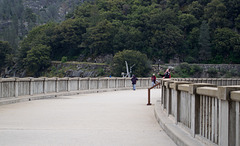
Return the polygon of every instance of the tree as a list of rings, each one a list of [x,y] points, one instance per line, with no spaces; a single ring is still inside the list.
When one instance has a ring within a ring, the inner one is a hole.
[[[206,21],[203,21],[200,28],[199,41],[199,59],[202,63],[203,62],[210,60],[211,56],[211,46],[210,37],[208,23],[207,25]]]
[[[214,30],[217,28],[221,28],[230,26],[230,22],[227,18],[227,9],[225,5],[219,0],[212,0],[212,2],[207,4],[207,5],[204,10],[205,19],[209,20],[208,21],[208,23],[211,29]]]
[[[184,58],[184,61],[190,63],[197,63],[199,59],[199,54],[198,50],[199,46],[198,41],[199,43],[199,29],[198,27],[194,27],[187,37],[187,38],[184,45],[185,49],[182,50],[183,53],[182,54],[181,58]],[[187,53],[187,57],[186,55]]]
[[[34,76],[37,77],[40,75],[39,72],[45,69],[51,64],[50,55],[50,47],[49,47],[45,45],[40,44],[38,45],[33,47],[31,50],[27,51],[27,57],[23,59],[24,64],[27,68],[27,69],[30,74],[33,73]]]
[[[83,34],[86,33],[86,25],[83,19],[81,18],[78,18],[74,19],[68,19],[59,25],[58,24],[54,30],[54,34],[51,36],[52,40],[51,47],[52,45],[52,58],[55,59],[61,59],[62,56],[68,56],[69,58],[79,55],[83,48],[80,46],[83,40]]]
[[[237,18],[235,20],[235,26],[238,30],[239,32],[240,30],[240,13]]]
[[[224,28],[220,29],[220,28],[216,30],[214,36],[214,56],[219,57],[223,59],[224,63],[240,63],[240,35],[232,30],[228,28]],[[221,63],[223,63],[222,61]]]
[[[187,11],[188,13],[194,16],[195,16],[195,18],[199,20],[203,15],[204,14],[203,7],[198,1],[193,1],[192,4],[189,5]]]
[[[178,17],[179,18],[179,22],[181,26],[186,33],[188,33],[193,29],[191,28],[195,27],[198,22],[198,21],[193,15],[189,14],[183,14]]]
[[[144,77],[148,76],[149,72],[151,69],[150,63],[148,60],[146,55],[141,53],[142,52],[131,50],[126,50],[116,53],[113,59],[113,75],[116,76],[121,76],[121,73],[124,72],[126,73],[126,67],[125,62],[126,60],[129,66],[134,66],[132,69],[132,73],[137,76],[141,76]]]
[[[5,66],[6,66],[6,62],[7,60],[10,56],[8,55],[11,55],[13,50],[9,43],[5,41],[0,41],[0,69]]]
[[[95,26],[91,27],[88,28],[86,33],[83,36],[84,40],[82,44],[83,47],[89,48],[89,54],[96,55],[111,53],[113,52],[112,44],[111,44],[113,36],[112,29],[113,28],[111,23],[109,21],[105,20],[100,22]]]
[[[228,12],[227,16],[228,20],[230,20],[234,25],[234,19],[236,19],[240,13],[240,1],[238,0],[223,0],[225,5],[227,8],[227,12]]]
[[[163,27],[162,30],[157,30],[153,36],[151,42],[153,46],[153,48],[157,48],[158,49],[155,53],[160,55],[163,61],[164,60],[165,62],[169,62],[169,60],[175,57],[176,57],[177,54],[180,55],[182,46],[183,38],[183,34],[181,30],[176,26],[170,24]]]
[[[27,56],[27,52],[32,48],[39,45],[45,45],[51,47],[50,45],[52,42],[52,37],[54,33],[54,29],[56,26],[56,24],[54,23],[49,23],[47,24],[33,28],[20,44],[20,47],[19,47],[17,56],[18,60],[17,62],[23,67],[23,61]]]

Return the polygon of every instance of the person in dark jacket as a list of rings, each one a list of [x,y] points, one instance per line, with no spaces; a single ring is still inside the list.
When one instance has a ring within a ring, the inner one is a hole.
[[[171,78],[170,71],[168,68],[164,74],[165,75],[164,78]]]
[[[133,89],[134,90],[136,90],[136,83],[138,79],[135,75],[133,75],[131,81],[132,81]]]
[[[167,78],[171,78],[170,70],[168,68],[162,76],[159,72],[158,74],[164,78],[162,79]]]

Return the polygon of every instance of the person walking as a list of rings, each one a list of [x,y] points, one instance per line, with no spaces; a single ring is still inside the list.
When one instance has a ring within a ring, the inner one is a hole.
[[[151,78],[152,82],[152,86],[154,86],[156,83],[156,77],[154,73],[153,76]]]
[[[131,82],[132,80],[133,90],[136,90],[136,85],[138,78],[134,75],[133,75],[131,80]]]

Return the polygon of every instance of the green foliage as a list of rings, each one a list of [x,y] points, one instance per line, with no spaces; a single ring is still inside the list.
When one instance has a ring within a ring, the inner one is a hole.
[[[239,56],[240,58],[240,35],[232,30],[228,28],[221,28],[223,29],[218,29],[215,31],[214,42],[214,55],[216,56],[215,59],[215,61],[217,56],[219,58],[226,63],[240,63]]]
[[[146,55],[141,53],[142,52],[131,50],[124,50],[124,51],[116,53],[116,54],[113,59],[113,65],[112,69],[114,77],[115,76],[121,76],[122,71],[123,72],[126,72],[126,68],[125,61],[127,61],[127,62],[130,67],[133,66],[132,71],[132,72],[134,75],[143,77],[148,76],[149,73],[151,69],[151,67]]]
[[[236,70],[232,70],[225,72],[225,77],[228,78],[236,77],[240,77],[240,73]]]
[[[208,3],[204,10],[205,19],[208,19],[208,22],[211,29],[221,28],[230,26],[230,23],[228,19],[227,18],[227,7],[219,0],[213,0],[209,3]]]
[[[65,73],[65,72],[64,68],[58,68],[54,66],[51,66],[53,67],[48,68],[48,70],[44,72],[44,76],[47,77],[61,77],[59,78],[64,77]]]
[[[82,60],[95,57],[109,55],[115,56],[119,51],[128,50],[135,50],[147,55],[152,61],[160,59],[165,62],[169,62],[172,59],[178,59],[190,63],[240,63],[239,33],[237,31],[240,27],[239,5],[236,0],[232,0],[228,2],[225,0],[202,0],[198,1],[188,0],[175,0],[161,1],[155,0],[151,1],[135,0],[116,0],[112,1],[108,0],[98,0],[94,1],[88,1],[76,7],[74,12],[68,15],[66,20],[60,23],[48,23],[44,25],[33,28],[22,42],[18,51],[19,64],[23,64],[23,60],[27,57],[28,51],[37,46],[43,45],[50,49],[50,60],[60,60],[64,55],[70,60],[76,60],[80,55]],[[54,7],[46,5],[42,12],[49,12],[46,17],[53,18],[57,16],[56,12]],[[35,15],[31,9],[26,9],[24,15],[28,22],[35,23]],[[193,74],[189,72],[182,71],[183,76]],[[18,18],[14,19],[17,25]],[[12,25],[12,31],[16,31]],[[138,73],[141,77],[145,75]],[[123,69],[119,69],[121,74]]]
[[[215,68],[211,68],[209,69],[208,69],[207,73],[208,73],[210,78],[216,78],[218,73],[218,72]]]
[[[186,33],[189,33],[192,29],[193,28],[197,25],[198,21],[195,17],[196,16],[194,16],[190,14],[182,14],[178,17],[179,19],[179,21],[180,25]]]
[[[174,74],[176,74],[175,77],[179,77],[183,78],[190,77],[199,77],[200,73],[201,75],[202,69],[202,68],[197,65],[190,65],[187,63],[182,63],[174,69]]]
[[[89,53],[92,54],[96,55],[105,54],[111,54],[112,52],[111,45],[111,41],[113,33],[111,32],[112,30],[112,25],[109,21],[105,20],[101,22],[100,22],[95,26],[88,29],[87,28],[87,32],[83,35],[84,39],[83,46],[86,46],[84,47],[89,48]]]
[[[11,65],[13,60],[12,50],[13,52],[13,50],[9,43],[5,41],[0,41],[0,69],[5,66],[6,66],[6,64],[7,62],[7,65]]]
[[[203,70],[200,66],[196,65],[193,65],[191,66],[190,75],[197,75],[195,74],[199,75]]]
[[[53,30],[54,30],[52,34],[50,36],[52,40],[53,41],[49,44],[52,48],[52,58],[56,60],[60,60],[62,56],[66,56],[70,58],[73,56],[78,55],[82,50],[81,46],[79,45],[82,43],[83,39],[82,34],[84,34],[86,32],[86,28],[84,20],[80,19],[68,19],[59,25],[56,26]]]
[[[195,16],[196,19],[200,19],[203,15],[204,14],[203,5],[202,5],[197,1],[193,1],[188,7],[187,12],[192,15]]]
[[[199,60],[203,62],[205,62],[211,59],[211,48],[210,37],[208,23],[207,25],[206,21],[203,21],[200,28],[199,43],[199,58],[200,58]]]
[[[235,17],[235,24],[236,28],[240,31],[240,13],[236,19]]]
[[[50,47],[45,46],[47,45],[42,45],[40,44],[38,45],[33,47],[31,50],[27,51],[27,57],[23,60],[25,67],[26,65],[29,72],[34,74],[34,76],[40,76],[39,71],[46,69],[51,63],[50,56]]]
[[[47,48],[49,48],[49,53],[51,53],[52,49],[51,50],[50,42],[52,42],[52,38],[53,30],[54,29],[56,25],[53,23],[51,23],[36,27],[32,30],[30,32],[26,38],[21,42],[20,47],[18,50],[18,54],[17,55],[18,59],[18,63],[21,65],[24,65],[23,59],[27,58],[28,52],[29,51],[33,48],[37,46],[44,46]],[[27,66],[26,66],[27,68],[29,67]]]
[[[67,62],[67,57],[65,56],[64,55],[61,59],[61,63],[63,63]]]
[[[106,73],[103,68],[99,68],[97,71],[99,76],[104,76]]]

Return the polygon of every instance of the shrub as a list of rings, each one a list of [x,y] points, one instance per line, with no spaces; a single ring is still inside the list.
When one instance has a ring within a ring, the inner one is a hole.
[[[63,63],[67,62],[67,57],[65,56],[64,55],[61,59],[61,63]]]
[[[209,77],[214,78],[212,77],[217,77],[218,71],[214,68],[209,68],[207,72],[209,75]]]
[[[129,72],[132,65],[132,74],[135,74],[136,76],[143,77],[148,76],[151,69],[150,61],[148,59],[146,55],[141,53],[142,52],[131,50],[125,50],[117,53],[116,53],[113,59],[113,64],[112,69],[114,77],[115,76],[121,76],[121,73],[124,72],[126,73],[126,66],[125,61],[127,61],[129,68]]]
[[[187,63],[182,63],[174,69],[175,75],[174,77],[181,77],[185,78],[187,77],[200,76],[198,75],[202,72],[202,68],[200,66],[196,65],[190,65]]]

